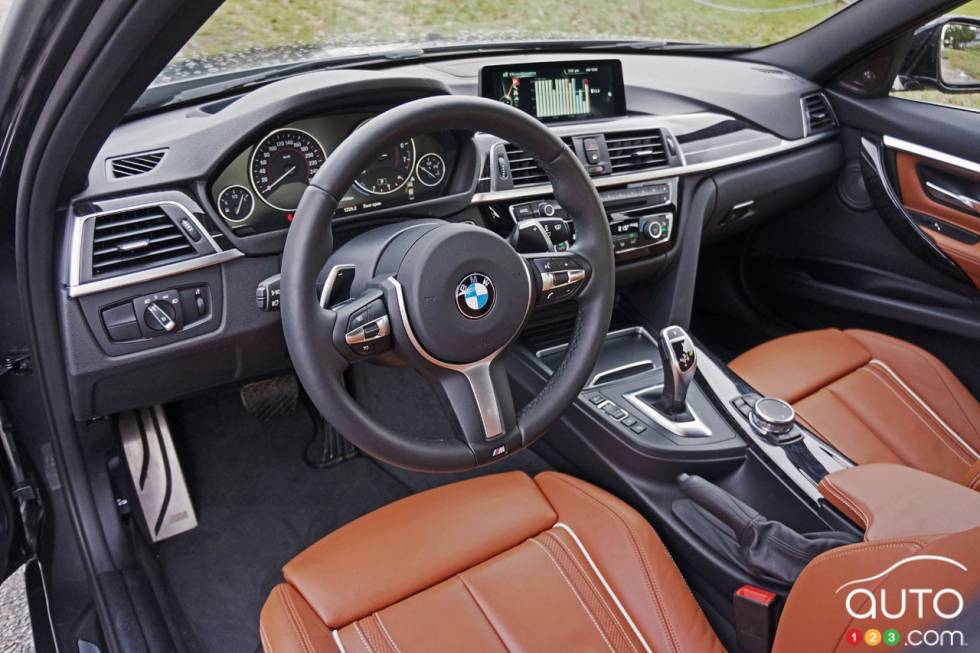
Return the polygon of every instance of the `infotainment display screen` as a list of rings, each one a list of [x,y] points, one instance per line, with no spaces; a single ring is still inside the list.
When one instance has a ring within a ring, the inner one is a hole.
[[[575,121],[601,119],[625,115],[625,99],[621,63],[616,60],[598,60],[600,61],[554,62],[491,66],[482,67],[480,89],[482,97],[498,100],[516,107],[545,122]]]

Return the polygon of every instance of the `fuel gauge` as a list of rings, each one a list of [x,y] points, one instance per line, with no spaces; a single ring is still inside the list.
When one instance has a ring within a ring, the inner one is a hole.
[[[442,182],[446,173],[446,164],[442,157],[434,153],[428,153],[419,158],[416,168],[416,176],[421,184],[430,187],[435,186]]]
[[[239,223],[248,219],[252,213],[254,208],[254,199],[252,193],[245,187],[238,185],[233,185],[225,188],[221,191],[218,197],[218,209],[224,219],[231,223]]]

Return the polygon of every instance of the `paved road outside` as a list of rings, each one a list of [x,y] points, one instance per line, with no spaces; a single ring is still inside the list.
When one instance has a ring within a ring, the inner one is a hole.
[[[34,653],[34,648],[24,582],[24,568],[22,567],[0,585],[0,653]]]

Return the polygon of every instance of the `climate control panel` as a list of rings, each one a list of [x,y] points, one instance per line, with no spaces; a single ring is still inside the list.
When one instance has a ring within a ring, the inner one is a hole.
[[[631,260],[662,253],[672,246],[678,214],[678,178],[641,183],[599,192],[607,216],[617,261]],[[574,226],[572,217],[553,197],[506,205],[507,213],[516,225],[533,223],[538,231],[542,231],[556,250],[562,251],[574,243]]]

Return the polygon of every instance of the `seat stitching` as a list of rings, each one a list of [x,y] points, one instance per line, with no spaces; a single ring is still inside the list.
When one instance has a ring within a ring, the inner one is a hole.
[[[900,547],[913,547],[920,550],[923,546],[922,542],[914,540],[897,540],[869,546],[861,543],[852,545],[846,550],[834,550],[834,552],[829,554],[823,554],[812,560],[808,567],[814,567],[826,561],[834,560],[854,554],[884,549]]]
[[[589,609],[580,595],[564,571],[549,551],[537,539],[533,538],[529,540],[537,545],[545,554],[552,563],[559,573],[594,626],[609,650],[613,653],[616,653],[611,644],[599,625],[595,617]]]
[[[980,471],[979,469],[969,481],[967,485],[972,489],[976,489],[977,482],[980,481]]]
[[[831,386],[824,389],[835,398],[841,406],[843,406],[856,420],[862,424],[881,446],[893,454],[895,458],[905,465],[911,467],[913,466],[910,460],[903,456],[900,451],[892,447],[888,442],[881,438],[879,434],[866,420],[845,401],[843,396],[834,390]]]
[[[637,650],[631,639],[615,614],[615,613],[610,607],[603,592],[594,584],[582,564],[570,548],[552,531],[547,531],[544,535],[548,536],[553,540],[567,553],[578,570],[588,585],[593,591],[599,599],[601,603],[633,651]]]
[[[354,621],[353,624],[355,630],[360,640],[367,650],[371,653],[375,653],[374,648],[371,646],[362,630],[358,621]]]
[[[965,410],[956,394],[947,382],[941,368],[936,366],[936,362],[923,352],[916,347],[909,346],[907,347],[900,346],[907,344],[899,340],[900,347],[913,354],[926,362],[939,378],[959,409],[967,420],[974,428],[975,432],[980,432],[980,427],[977,426],[970,417],[969,412]]]
[[[274,653],[270,638],[268,636],[264,625],[260,619],[260,638],[261,644],[265,653]]]
[[[870,530],[871,520],[868,515],[857,503],[857,501],[848,496],[827,476],[823,480],[825,487],[830,493],[841,501],[853,511],[862,519],[866,534]]]
[[[659,585],[651,572],[650,564],[637,542],[635,533],[625,518],[601,500],[585,490],[567,481],[560,476],[554,476],[556,480],[566,485],[596,503],[615,518],[620,521],[625,528],[634,551],[640,561],[644,574],[645,583],[657,610],[658,617],[673,651],[678,651],[679,649],[668,615],[660,599]]]
[[[928,429],[931,434],[957,457],[962,461],[969,465],[973,462],[964,457],[963,453],[952,446],[947,438],[942,433],[942,429],[936,430],[936,425],[925,419],[920,411],[913,406],[909,404],[907,398],[902,396],[892,385],[887,379],[868,366],[869,373],[878,378],[885,387],[908,408]]]
[[[314,653],[314,650],[301,621],[295,611],[290,596],[283,586],[279,585],[278,592],[281,601],[286,610],[293,632],[305,652]]]
[[[497,630],[489,616],[484,610],[479,601],[466,581],[461,574],[454,575],[454,577],[459,579],[467,593],[473,601],[481,615],[482,615],[500,642],[503,648],[508,651],[510,650]]]
[[[886,373],[883,377],[899,389],[916,404],[923,408],[926,413],[945,434],[948,440],[954,443],[970,458],[976,458],[978,454],[966,440],[959,433],[943,420],[942,416],[909,386],[886,363],[876,359],[871,363],[876,369]]]
[[[401,653],[399,648],[383,623],[379,613],[375,611],[374,616],[378,624],[380,629],[385,637],[389,643],[397,653]]]

